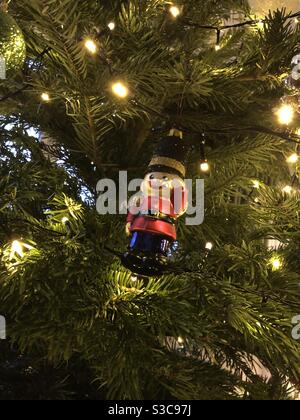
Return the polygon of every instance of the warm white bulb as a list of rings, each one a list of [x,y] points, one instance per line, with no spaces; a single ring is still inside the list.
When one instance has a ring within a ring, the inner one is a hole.
[[[184,339],[182,337],[178,337],[178,340],[177,340],[179,344],[183,344],[184,343]]]
[[[12,242],[11,247],[10,260],[14,259],[16,254],[20,257],[23,258],[24,256],[24,248],[28,250],[32,250],[34,248],[30,245],[16,240]]]
[[[280,270],[282,268],[283,264],[281,259],[277,257],[271,259],[271,264],[274,271]]]
[[[44,102],[49,102],[50,100],[50,96],[47,92],[43,92],[45,93],[42,93],[41,98]]]
[[[179,7],[175,6],[171,6],[170,8],[170,12],[174,18],[176,18],[180,15],[180,11]]]
[[[16,240],[12,242],[11,250],[13,254],[17,254],[22,258],[24,255],[23,247],[22,243]]]
[[[116,26],[114,22],[110,22],[108,25],[108,27],[112,32],[114,30]]]
[[[293,121],[294,115],[294,109],[291,105],[285,104],[279,108],[277,112],[278,120],[280,124],[288,125],[289,124]]]
[[[215,50],[218,51],[222,48],[221,47],[218,43],[216,46],[215,44]]]
[[[63,217],[62,219],[62,223],[65,224],[69,222],[69,219],[67,217]]]
[[[123,83],[119,82],[118,82],[114,84],[113,83],[112,89],[113,93],[117,96],[123,99],[127,97],[129,93],[128,89]]]
[[[95,54],[97,51],[97,46],[95,42],[91,39],[89,39],[85,41],[85,47],[90,53]]]
[[[287,158],[287,162],[291,164],[296,164],[298,162],[299,158],[298,154],[296,153],[293,154]]]
[[[259,22],[257,24],[258,29],[263,30],[264,28],[264,21],[263,20],[259,20]]]
[[[200,168],[202,172],[208,172],[210,170],[210,166],[208,162],[203,162],[202,164],[201,162]]]
[[[254,180],[253,183],[253,188],[258,189],[260,188],[260,182],[258,180]]]
[[[207,242],[205,248],[210,251],[213,249],[213,244],[211,242]]]
[[[292,186],[288,185],[286,186],[282,189],[282,191],[283,193],[290,194],[294,191],[293,190]]]
[[[138,281],[138,277],[134,276],[131,276],[131,281],[133,282],[137,282]]]

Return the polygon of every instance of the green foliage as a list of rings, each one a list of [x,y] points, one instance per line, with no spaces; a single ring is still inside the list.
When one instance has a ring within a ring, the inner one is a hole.
[[[175,20],[169,16],[167,0],[123,1],[26,0],[11,3],[11,11],[26,36],[28,60],[25,71],[0,83],[0,96],[27,86],[22,92],[1,103],[0,138],[0,312],[7,320],[9,341],[0,346],[0,393],[7,398],[70,399],[292,399],[291,386],[299,387],[300,371],[299,342],[292,338],[292,317],[300,313],[300,263],[299,186],[296,178],[293,195],[283,193],[282,187],[292,182],[286,159],[296,146],[271,133],[279,129],[273,111],[283,94],[283,74],[290,71],[290,60],[298,51],[300,31],[285,20],[287,10],[269,13],[265,30],[245,27],[224,32],[221,51],[215,52],[215,32],[201,29],[191,23],[218,25],[234,10],[244,16],[250,13],[247,1],[238,0],[185,1],[182,15]],[[101,176],[118,180],[118,170],[128,170],[131,177],[141,177],[150,159],[154,145],[173,123],[185,126],[187,139],[196,147],[190,157],[189,174],[195,179],[200,176],[198,146],[206,133],[206,150],[212,169],[205,177],[205,223],[200,226],[188,227],[181,219],[179,231],[182,250],[179,270],[162,278],[135,279],[107,249],[125,250],[128,241],[124,233],[125,218],[121,216],[98,216],[95,207],[95,187]],[[121,102],[112,95],[110,86],[117,79],[129,84],[130,98]],[[54,141],[53,151],[27,133],[33,127]],[[84,47],[86,36],[97,40],[98,54],[90,56]],[[267,248],[266,239],[278,239],[282,245],[276,252]],[[17,239],[23,246],[23,255],[12,251],[12,243]],[[40,103],[42,92],[49,92],[50,103]],[[283,261],[279,271],[271,263],[275,257]],[[111,20],[117,25],[111,33],[106,27]],[[47,48],[51,48],[36,63],[32,61]],[[298,114],[290,129],[300,128]],[[214,243],[211,253],[204,248],[207,241]],[[258,365],[265,367],[266,379],[258,369]],[[255,179],[260,181],[260,189],[253,188]],[[24,384],[24,392],[15,383]]]

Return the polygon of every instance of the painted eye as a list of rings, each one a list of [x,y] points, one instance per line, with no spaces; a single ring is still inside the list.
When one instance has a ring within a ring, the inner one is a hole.
[[[156,177],[152,174],[151,176],[150,174],[150,180],[154,180],[155,178]]]

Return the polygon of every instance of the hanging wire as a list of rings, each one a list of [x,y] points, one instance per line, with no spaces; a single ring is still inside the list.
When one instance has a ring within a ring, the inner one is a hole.
[[[200,154],[201,162],[206,162],[207,158],[206,160],[206,154],[205,150],[206,140],[205,135],[206,134],[202,133],[202,141],[200,143]]]
[[[220,45],[221,35],[221,31],[222,30],[218,29],[216,35],[216,46],[219,47]]]
[[[231,29],[244,27],[247,26],[254,26],[260,23],[266,23],[267,19],[266,16],[265,18],[248,20],[247,21],[229,25],[223,25],[219,26],[211,25],[203,25],[187,20],[183,20],[184,23],[188,26],[206,30],[213,30],[215,31]],[[285,21],[290,20],[295,18],[300,17],[300,11],[288,15],[282,20]]]
[[[203,25],[187,20],[183,20],[183,23],[188,26],[193,27],[200,29],[207,30],[212,30],[216,31],[217,45],[219,45],[221,38],[221,31],[234,28],[238,28],[248,26],[252,26],[256,25],[261,22],[266,23],[267,18],[262,19],[255,19],[230,25],[215,26],[211,25]],[[16,91],[9,94],[2,98],[0,98],[0,103],[8,99],[17,95],[27,88],[22,87]],[[112,63],[106,58],[102,56],[102,61],[107,65],[111,75],[118,73],[114,69]],[[297,13],[290,14],[283,19],[285,21],[296,18],[300,17],[300,11],[296,12]],[[97,33],[97,39],[100,39],[103,35],[107,34],[107,29],[102,30]],[[11,0],[3,0],[0,6],[7,8]],[[49,50],[52,49],[48,46]]]
[[[300,145],[300,136],[292,133],[281,132],[272,130],[266,127],[260,126],[238,127],[215,129],[205,129],[206,133],[219,134],[228,134],[228,135],[238,132],[253,132],[267,134],[295,144]],[[221,31],[232,28],[237,28],[247,26],[252,26],[261,22],[265,22],[266,18],[264,19],[256,19],[230,25],[217,26],[203,25],[189,21],[184,21],[186,25],[206,30],[215,30],[217,38],[217,45],[219,45],[221,38]],[[186,85],[185,85],[178,108],[178,113],[177,115],[180,121],[180,129],[187,133],[202,135],[204,131],[196,131],[182,125],[182,120],[184,101],[184,93],[186,89]],[[160,118],[167,120],[171,123],[169,115],[163,113],[153,109],[141,103],[136,99],[132,99],[131,103],[146,112]],[[45,55],[49,53],[52,49],[51,47],[46,47],[35,59],[29,70],[29,72],[33,70],[36,64],[39,63],[38,71],[40,71],[42,67],[42,60]],[[0,99],[0,102],[3,102],[18,95],[28,88],[29,84],[27,83],[17,90],[6,95]],[[116,73],[111,62],[104,58],[103,62],[108,66],[109,70],[112,75]],[[284,21],[295,18],[300,17],[300,11],[284,17]],[[107,30],[103,30],[98,33],[97,38],[98,38],[107,33]],[[4,2],[7,6],[11,0],[5,0]]]

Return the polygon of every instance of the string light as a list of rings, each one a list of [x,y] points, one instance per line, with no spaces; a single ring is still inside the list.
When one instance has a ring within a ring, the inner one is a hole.
[[[95,42],[91,39],[87,39],[85,42],[85,47],[91,54],[95,54],[97,51],[97,46]]]
[[[282,190],[283,193],[290,194],[294,191],[293,190],[292,186],[288,185],[286,185]]]
[[[293,153],[292,155],[287,158],[287,162],[291,164],[296,164],[298,162],[299,158],[298,154],[297,153]]]
[[[207,162],[202,162],[200,166],[201,171],[204,172],[208,172],[210,170],[210,166],[208,162],[206,161]]]
[[[216,44],[218,45],[215,45],[215,50],[217,51],[221,50],[221,48],[220,44]]]
[[[16,254],[20,256],[22,258],[24,255],[22,243],[16,240],[14,241],[13,242],[11,248],[12,257]]]
[[[63,217],[62,219],[62,223],[65,224],[69,222],[69,219],[67,217]]]
[[[128,88],[121,82],[116,82],[118,83],[114,83],[112,87],[112,90],[115,95],[123,99],[127,97],[129,93]]]
[[[277,271],[281,269],[283,267],[283,263],[282,260],[278,257],[273,257],[270,261],[270,263],[272,267],[273,271]]]
[[[264,28],[264,22],[261,18],[261,20],[259,20],[257,24],[257,28],[260,30],[263,30]]]
[[[213,243],[209,242],[207,242],[205,246],[205,250],[206,249],[210,251],[213,249]]]
[[[259,181],[257,180],[253,180],[253,188],[258,189],[259,189],[261,185]]]
[[[114,22],[110,22],[108,25],[108,27],[112,32],[114,30],[116,26]]]
[[[182,337],[178,337],[178,340],[177,340],[180,345],[184,344],[184,339]]]
[[[41,94],[41,99],[45,102],[49,102],[50,100],[50,95],[46,92],[45,92]]]
[[[257,19],[253,19],[238,23],[235,23],[231,25],[225,25],[219,29],[222,30],[234,29],[246,26],[255,27],[254,24],[259,25],[264,24],[267,18],[263,18],[258,23]],[[215,26],[203,25],[193,22],[188,22],[188,21],[184,23],[189,27],[193,27],[205,30],[217,31]],[[173,17],[178,17],[182,11],[182,7],[180,8],[174,5],[169,8],[169,10]],[[0,103],[1,102],[10,98],[20,93],[22,89],[26,89],[26,85],[23,84],[22,88],[12,92],[4,97],[0,99]],[[95,42],[90,39],[86,41],[86,47],[89,51],[90,48],[93,54],[96,53],[97,49]],[[52,50],[52,47],[47,47],[33,60],[38,63],[40,59],[48,52]],[[297,23],[299,23],[299,19],[293,15],[287,15],[283,20],[284,22],[293,19]],[[32,65],[32,70],[34,67]]]
[[[15,257],[16,253],[20,258],[22,258],[24,257],[24,248],[25,248],[32,251],[33,247],[25,243],[15,240],[14,242],[13,240],[11,247],[10,260],[11,260]]]
[[[279,123],[281,124],[288,125],[293,121],[294,115],[294,109],[291,105],[285,104],[283,104],[277,111],[277,115]]]
[[[137,282],[138,280],[139,279],[135,276],[131,276],[131,281],[133,282]]]
[[[177,18],[180,14],[181,13],[179,7],[174,5],[172,6],[171,6],[169,10],[170,10],[170,12],[174,18]]]

